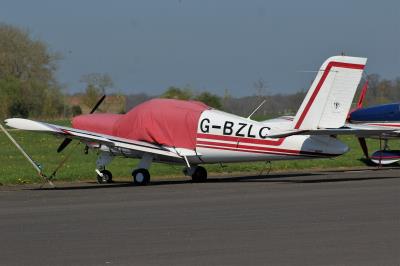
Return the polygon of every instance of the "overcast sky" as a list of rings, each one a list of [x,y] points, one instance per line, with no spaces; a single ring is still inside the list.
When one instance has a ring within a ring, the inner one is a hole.
[[[367,73],[379,73],[384,78],[400,77],[400,0],[354,1],[348,0],[320,1],[215,0],[143,0],[127,1],[94,0],[42,1],[1,0],[0,21],[30,29],[33,36],[47,42],[52,50],[64,54],[58,73],[59,80],[72,92],[82,90],[85,85],[79,82],[81,75],[95,72],[109,73],[114,80],[115,90],[130,93],[146,92],[152,94],[160,93],[169,86],[189,86],[197,90],[208,90],[222,95],[226,88],[235,96],[251,95],[255,93],[254,82],[263,78],[271,93],[281,92],[290,93],[308,87],[315,74],[300,72],[306,70],[316,70],[327,57],[339,54],[343,51],[348,55],[368,57]]]

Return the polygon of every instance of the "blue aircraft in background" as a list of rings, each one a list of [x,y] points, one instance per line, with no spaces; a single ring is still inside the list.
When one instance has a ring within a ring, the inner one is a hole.
[[[367,88],[368,84],[367,82],[361,93],[359,101],[355,110],[351,111],[348,117],[348,122],[354,124],[362,124],[372,126],[399,128],[399,131],[395,131],[376,136],[371,136],[370,138],[380,139],[381,149],[375,152],[369,157],[368,148],[364,137],[358,137],[359,142],[366,158],[372,160],[370,161],[376,164],[383,165],[393,164],[400,160],[400,150],[390,150],[388,143],[388,139],[400,138],[400,103],[393,103],[380,105],[364,108],[362,108],[362,104]]]
[[[391,103],[369,107],[358,109],[353,111],[350,115],[350,119],[352,123],[390,123],[394,122],[395,123],[400,123],[400,103]]]

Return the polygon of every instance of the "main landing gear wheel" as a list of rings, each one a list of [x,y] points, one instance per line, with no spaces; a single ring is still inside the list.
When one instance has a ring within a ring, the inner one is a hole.
[[[132,172],[133,181],[135,185],[147,185],[150,181],[150,174],[148,170],[143,168],[139,169],[137,169]]]
[[[207,171],[204,167],[200,166],[197,166],[194,171],[192,175],[192,181],[195,182],[205,182],[207,179]]]
[[[97,175],[97,180],[99,184],[112,183],[112,173],[110,171],[106,170],[102,170],[99,172],[103,174],[101,175],[103,176]]]

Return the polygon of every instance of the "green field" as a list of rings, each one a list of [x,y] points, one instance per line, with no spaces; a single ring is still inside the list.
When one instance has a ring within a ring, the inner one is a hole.
[[[52,172],[57,165],[74,145],[70,145],[61,155],[55,151],[62,140],[50,135],[14,130],[9,131],[31,156],[34,160],[42,165],[44,172],[48,175]],[[28,162],[22,156],[19,152],[8,139],[3,132],[0,132],[0,143],[1,147],[0,160],[2,163],[0,169],[0,184],[13,184],[36,183],[41,181],[41,180]],[[302,169],[314,169],[360,167],[366,165],[360,160],[363,156],[357,140],[353,137],[348,136],[340,138],[349,145],[351,151],[344,155],[333,159],[300,160],[280,161],[276,161],[272,162],[272,171],[276,171]],[[84,147],[82,144],[77,147],[75,152],[62,169],[57,173],[56,180],[68,181],[77,180],[95,180],[95,170],[96,153],[91,150],[87,156],[83,152]],[[242,173],[251,174],[258,173],[267,166],[264,162],[257,162],[253,163],[245,163],[225,164],[223,168],[218,164],[210,165],[206,165],[209,174],[225,174]],[[112,171],[115,180],[131,180],[130,174],[132,170],[137,164],[138,160],[122,158],[117,158],[109,165],[108,169]],[[150,171],[152,179],[174,177],[179,177],[186,178],[182,173],[183,166],[177,165],[171,165],[155,163],[151,167]],[[379,142],[376,140],[368,140],[368,144],[370,152],[379,149]],[[392,149],[399,148],[395,141],[390,143]]]

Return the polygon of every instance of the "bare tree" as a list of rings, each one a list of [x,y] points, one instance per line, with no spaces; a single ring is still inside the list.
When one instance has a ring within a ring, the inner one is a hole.
[[[81,77],[80,81],[86,84],[85,92],[83,98],[83,102],[86,106],[90,108],[94,106],[101,96],[101,95],[106,94],[106,91],[113,87],[113,83],[112,79],[110,75],[106,73],[90,73]],[[107,103],[104,103],[102,109],[107,109]]]
[[[80,81],[87,84],[87,87],[91,86],[99,90],[101,94],[105,94],[107,89],[111,89],[114,85],[113,81],[111,77],[108,73],[89,73],[91,74],[83,75],[80,80]]]
[[[264,97],[267,96],[268,90],[266,83],[262,78],[261,78],[256,81],[253,85],[256,91],[256,96]]]

